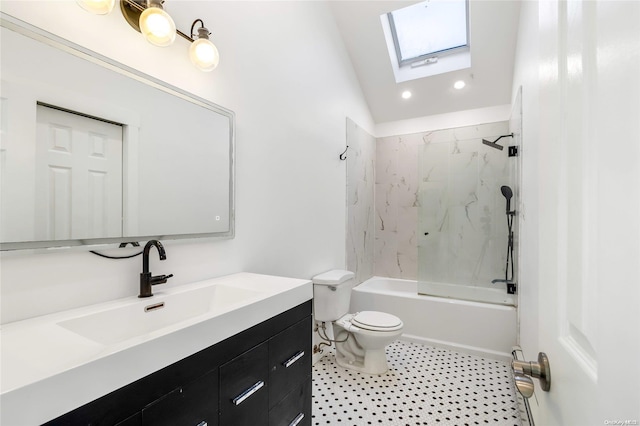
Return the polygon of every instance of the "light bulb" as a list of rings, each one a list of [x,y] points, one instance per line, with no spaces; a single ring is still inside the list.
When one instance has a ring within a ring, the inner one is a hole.
[[[454,88],[458,90],[460,90],[466,86],[466,83],[464,81],[460,80],[454,83]]]
[[[199,69],[203,71],[211,71],[216,68],[219,62],[219,53],[217,48],[212,42],[205,38],[199,38],[192,43],[189,49],[189,55],[192,63]]]
[[[402,96],[403,99],[407,99],[411,98],[412,94],[410,91],[404,91],[401,96]]]
[[[155,6],[150,6],[144,10],[140,16],[139,24],[141,33],[142,33],[146,40],[155,45],[162,47],[171,45],[174,41],[176,36],[176,27],[173,20],[161,7]]]
[[[111,12],[115,4],[115,0],[76,0],[77,4],[84,9],[89,12],[95,14],[107,14]]]

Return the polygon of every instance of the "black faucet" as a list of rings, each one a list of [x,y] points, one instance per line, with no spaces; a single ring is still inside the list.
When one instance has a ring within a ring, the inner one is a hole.
[[[154,285],[166,283],[168,278],[172,277],[174,274],[166,275],[153,276],[149,270],[149,253],[152,246],[156,246],[161,261],[166,259],[166,253],[162,244],[156,240],[150,240],[145,246],[143,250],[143,270],[140,276],[140,289],[139,298],[144,298],[153,296],[152,291],[152,286]]]

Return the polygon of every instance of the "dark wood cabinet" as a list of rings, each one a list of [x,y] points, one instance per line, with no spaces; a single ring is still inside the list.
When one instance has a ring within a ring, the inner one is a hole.
[[[292,390],[269,411],[269,426],[311,426],[311,402],[312,382],[310,377]]]
[[[211,426],[218,426],[218,371],[214,370],[188,384],[180,387],[150,404],[142,410],[142,426],[204,425]]]
[[[197,426],[277,426],[311,425],[311,335],[312,331],[311,300],[302,304],[203,350],[51,421],[45,425],[80,425],[161,426],[166,425]]]
[[[230,361],[220,366],[220,401],[219,405],[220,423],[226,426],[268,426],[267,414],[269,406],[268,391],[269,386],[268,373],[268,356],[269,342],[264,342]]]
[[[135,414],[122,421],[118,422],[115,426],[141,426],[142,422],[142,414],[143,413],[139,412]]]
[[[269,392],[270,408],[280,402],[291,390],[310,378],[311,372],[311,343],[309,339],[309,331],[310,325],[307,321],[303,320],[283,331],[269,340],[269,361],[270,365],[269,380],[270,385]]]

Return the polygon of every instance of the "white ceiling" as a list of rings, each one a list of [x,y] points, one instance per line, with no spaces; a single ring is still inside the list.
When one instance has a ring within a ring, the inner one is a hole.
[[[417,2],[415,1],[340,0],[329,2],[374,120],[377,124],[381,123],[452,112],[507,104],[511,103],[512,78],[520,8],[520,0],[470,0],[470,22],[471,68],[396,84],[380,20],[380,15]],[[453,82],[464,79],[467,84],[463,90],[453,89]],[[409,100],[402,99],[400,95],[404,90],[410,90],[413,95]]]

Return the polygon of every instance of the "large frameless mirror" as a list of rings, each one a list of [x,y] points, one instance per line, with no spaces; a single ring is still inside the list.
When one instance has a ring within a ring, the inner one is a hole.
[[[233,112],[138,72],[2,13],[1,43],[2,49],[0,107],[1,214],[0,241],[3,250],[138,241],[154,238],[232,237],[234,233],[234,120]]]

